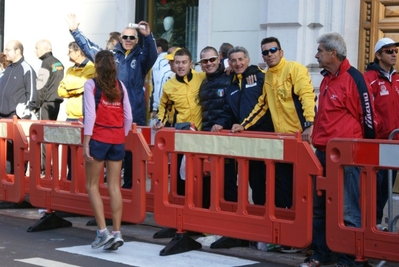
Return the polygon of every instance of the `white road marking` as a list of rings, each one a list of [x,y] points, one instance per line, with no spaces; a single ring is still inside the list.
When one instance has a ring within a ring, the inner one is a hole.
[[[159,256],[159,252],[165,247],[160,245],[138,242],[125,242],[125,244],[116,251],[111,252],[100,249],[92,249],[90,245],[84,246],[80,246],[61,248],[56,249],[65,252],[77,254],[120,263],[131,266],[148,267],[188,267],[186,266],[195,267],[209,266],[216,267],[227,267],[248,265],[257,263],[259,262],[244,259],[199,251],[191,251],[174,255],[164,256]]]
[[[53,266],[62,267],[82,267],[80,266],[68,264],[62,262],[49,260],[41,258],[37,258],[37,257],[35,258],[19,259],[15,259],[15,261],[17,261],[33,265],[44,267],[55,267]]]

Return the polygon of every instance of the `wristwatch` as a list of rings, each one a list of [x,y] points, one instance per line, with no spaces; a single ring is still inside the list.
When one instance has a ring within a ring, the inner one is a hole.
[[[309,121],[305,121],[303,125],[303,128],[306,129],[313,125],[313,122]]]

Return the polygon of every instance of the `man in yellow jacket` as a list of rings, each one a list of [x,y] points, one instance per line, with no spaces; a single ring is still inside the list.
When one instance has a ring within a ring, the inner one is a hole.
[[[202,111],[198,96],[200,86],[206,75],[204,72],[196,73],[192,68],[193,63],[191,54],[186,48],[182,48],[175,51],[173,64],[176,75],[165,83],[163,87],[163,92],[160,101],[158,115],[159,123],[153,128],[158,129],[162,128],[168,119],[167,116],[169,104],[172,101],[175,112],[175,116],[174,123],[190,122],[194,124],[198,130],[201,130],[202,122]]]
[[[86,58],[82,51],[79,47],[76,42],[71,42],[68,47],[69,49],[68,56],[69,54],[70,61],[75,65],[68,68],[65,75],[63,79],[60,83],[58,89],[58,94],[60,97],[67,98],[66,105],[67,121],[78,121],[83,118],[83,110],[82,106],[83,100],[84,84],[87,80],[93,78],[95,73],[94,64],[90,60]],[[67,179],[71,181],[71,174],[70,169],[71,165],[70,150],[68,147],[68,172]]]
[[[267,63],[268,67],[265,77],[262,96],[258,98],[258,103],[248,117],[240,124],[233,125],[232,132],[238,132],[247,129],[253,125],[266,114],[268,108],[270,111],[275,132],[280,133],[294,133],[298,131],[302,133],[302,140],[310,142],[316,110],[316,97],[309,73],[306,67],[296,62],[286,60],[283,56],[284,54],[278,39],[274,37],[269,37],[262,40],[261,44],[263,59]],[[292,204],[293,168],[292,164],[286,163],[276,163],[276,207],[290,208]]]

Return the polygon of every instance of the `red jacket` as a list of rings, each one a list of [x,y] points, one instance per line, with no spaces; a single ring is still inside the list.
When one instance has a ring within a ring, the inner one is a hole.
[[[399,76],[393,69],[393,73],[391,76],[391,82],[384,74],[378,64],[374,63],[370,63],[367,67],[367,70],[364,75],[368,84],[370,84],[374,100],[375,113],[377,114],[379,127],[376,133],[376,137],[380,139],[387,139],[392,131],[399,128]],[[399,140],[399,134],[396,134],[394,139]]]
[[[320,91],[318,109],[315,119],[312,136],[312,142],[313,146],[320,150],[324,151],[329,140],[333,138],[363,138],[365,130],[372,130],[372,138],[374,135],[374,121],[372,109],[371,91],[369,87],[366,83],[362,74],[350,65],[349,61],[345,59],[340,66],[339,71],[335,74],[328,73],[326,70],[322,70],[323,79],[320,86]],[[366,103],[365,113],[363,113],[362,99],[360,98],[358,86],[365,91],[363,98]],[[367,122],[365,125],[363,121]]]

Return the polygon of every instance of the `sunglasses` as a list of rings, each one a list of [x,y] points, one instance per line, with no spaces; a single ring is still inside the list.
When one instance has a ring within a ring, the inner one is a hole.
[[[398,49],[397,48],[395,49],[386,49],[381,51],[384,52],[388,54],[393,54],[395,52],[397,55],[398,53]]]
[[[266,56],[270,53],[269,52],[273,54],[277,52],[279,50],[281,50],[277,47],[273,47],[268,50],[264,50],[262,51],[262,55]]]
[[[133,36],[124,35],[121,37],[123,40],[128,40],[126,39],[133,40],[134,40],[138,37],[131,35]]]
[[[215,57],[205,58],[200,60],[200,63],[203,64],[207,64],[208,62],[212,63],[216,61],[218,57],[219,56],[213,56]]]

